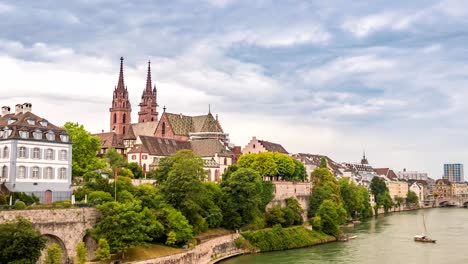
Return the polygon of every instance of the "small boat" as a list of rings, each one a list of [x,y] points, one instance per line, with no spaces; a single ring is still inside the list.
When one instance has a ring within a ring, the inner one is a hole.
[[[354,236],[348,236],[348,239],[353,239],[357,238],[357,235],[352,235]]]
[[[416,235],[414,236],[414,240],[415,242],[432,243],[436,243],[436,240],[430,238],[426,235],[427,231],[424,214],[423,215],[423,220],[424,232],[420,235]]]

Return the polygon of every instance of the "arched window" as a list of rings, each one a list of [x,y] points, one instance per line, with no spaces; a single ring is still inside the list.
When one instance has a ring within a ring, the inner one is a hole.
[[[124,112],[123,117],[122,121],[123,119],[123,123],[126,123],[126,115]]]
[[[26,177],[26,167],[24,166],[19,166],[18,169],[18,173],[17,178],[20,179],[25,179]]]
[[[2,178],[7,178],[8,176],[8,168],[5,164],[2,168]]]
[[[53,170],[53,168],[49,167],[48,166],[45,170],[44,180],[45,179],[54,179]]]
[[[66,168],[60,168],[59,171],[58,179],[62,179],[63,180],[67,178],[66,173],[66,171],[67,173]]]
[[[41,152],[39,148],[34,148],[33,150],[33,154],[32,158],[34,159],[38,159],[42,158],[40,156],[40,152]]]
[[[59,159],[62,160],[67,160],[67,150],[60,150],[60,152]]]
[[[124,125],[123,129],[123,133],[125,136],[126,132],[126,127]]]
[[[9,158],[9,149],[6,145],[3,150],[3,158]]]
[[[164,137],[166,130],[166,126],[164,121],[162,124],[162,134]]]
[[[26,158],[26,147],[23,146],[19,148],[19,155],[18,153],[19,158]]]
[[[116,113],[114,113],[113,122],[113,123],[117,123],[117,117]]]
[[[40,171],[39,167],[36,166],[32,168],[31,178],[34,179],[40,179]]]
[[[49,160],[54,160],[54,150],[49,148],[49,149],[46,150],[46,159]]]
[[[224,161],[224,165],[227,165],[227,158],[225,156]]]
[[[152,116],[151,121],[154,121],[154,118]]]

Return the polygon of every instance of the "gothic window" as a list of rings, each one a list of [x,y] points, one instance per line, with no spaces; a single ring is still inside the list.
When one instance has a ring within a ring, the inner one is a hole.
[[[20,179],[25,179],[26,177],[26,167],[22,166],[19,166],[18,171],[18,173],[17,178]]]
[[[34,159],[38,159],[42,158],[40,156],[40,150],[39,148],[35,148],[34,147],[33,152],[32,158]]]
[[[114,112],[113,123],[117,123],[117,116]]]
[[[46,159],[49,160],[54,160],[54,150],[52,149],[47,149],[46,152]]]
[[[162,124],[162,134],[164,137],[166,130],[166,126],[164,121]]]
[[[44,180],[45,179],[54,179],[53,170],[53,168],[51,167],[47,167],[45,170]]]
[[[67,150],[61,150],[60,152],[59,159],[62,160],[67,160]]]
[[[7,178],[8,176],[8,168],[5,164],[2,168],[2,178]]]
[[[123,133],[125,136],[126,132],[126,127],[123,127]]]
[[[123,123],[126,123],[126,115],[124,112],[123,117]]]
[[[152,116],[151,121],[154,121],[154,118]]]
[[[31,178],[34,179],[40,179],[40,171],[39,167],[36,166],[32,168]]]
[[[23,146],[19,148],[19,158],[26,158],[26,147],[23,147]]]
[[[3,158],[9,158],[9,150],[7,146],[5,146],[3,150]]]
[[[59,179],[63,180],[67,178],[66,173],[66,171],[67,173],[66,168],[60,168],[59,171],[58,179]]]

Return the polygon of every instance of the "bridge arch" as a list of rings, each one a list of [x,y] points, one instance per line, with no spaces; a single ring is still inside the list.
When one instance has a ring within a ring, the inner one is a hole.
[[[90,260],[95,258],[95,254],[94,254],[98,247],[98,243],[94,240],[90,234],[85,234],[82,241],[86,244],[85,245],[87,252],[87,258]]]
[[[53,244],[58,244],[61,250],[62,254],[62,263],[69,263],[69,258],[66,246],[63,240],[59,237],[53,234],[52,234],[47,233],[42,235],[47,238],[46,247],[42,250],[40,259],[39,259],[38,263],[43,263],[45,259],[47,252],[47,247]]]

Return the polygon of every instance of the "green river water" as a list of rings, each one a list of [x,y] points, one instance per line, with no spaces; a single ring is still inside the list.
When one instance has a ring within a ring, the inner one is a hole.
[[[402,264],[406,263],[413,264],[468,264],[468,209],[460,208],[438,208],[389,214],[360,224],[352,229],[348,229],[347,232],[359,236],[355,239],[345,242],[338,242],[300,249],[247,255],[233,258],[222,262],[222,264],[247,264],[251,263],[270,264],[332,263],[336,264],[345,263],[373,263],[382,264],[391,263]],[[437,240],[436,244],[413,242],[413,236],[423,231],[423,215],[424,213],[429,236]]]

